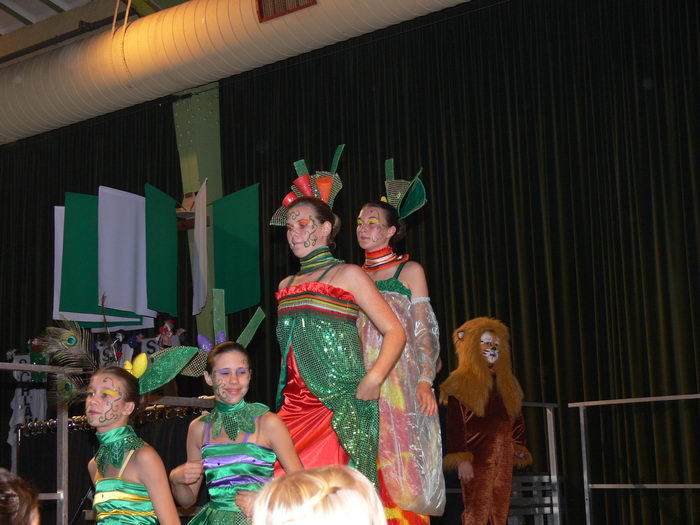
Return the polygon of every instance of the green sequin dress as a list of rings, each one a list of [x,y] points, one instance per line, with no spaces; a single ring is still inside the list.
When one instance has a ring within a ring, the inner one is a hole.
[[[355,397],[358,384],[365,374],[361,345],[356,325],[359,308],[352,294],[326,283],[308,282],[289,286],[277,293],[278,305],[277,335],[283,355],[283,363],[278,393],[278,414],[288,427],[301,461],[305,468],[349,462],[376,484],[378,475],[376,470],[379,411],[377,401],[361,401]],[[334,448],[333,440],[341,445]]]

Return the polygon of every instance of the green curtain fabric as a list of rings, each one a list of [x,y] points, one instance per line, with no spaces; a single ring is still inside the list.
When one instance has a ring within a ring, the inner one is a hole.
[[[166,312],[177,317],[178,312],[177,303],[177,288],[172,284],[177,282],[178,256],[178,245],[176,207],[176,199],[148,183],[145,187],[146,207],[147,282],[148,290],[148,307],[159,312]]]
[[[560,465],[564,472],[567,524],[584,522],[578,415],[567,402],[698,392],[700,379],[699,300],[700,197],[698,163],[700,70],[697,2],[652,0],[611,2],[558,0],[494,2],[473,2],[222,81],[221,95],[222,149],[225,194],[260,180],[262,218],[271,217],[294,178],[293,161],[304,157],[312,170],[324,167],[338,143],[348,144],[339,169],[344,186],[334,208],[343,221],[336,255],[351,261],[362,261],[354,239],[354,217],[363,202],[383,194],[383,159],[396,158],[396,177],[409,178],[423,165],[429,204],[408,220],[407,251],[425,267],[435,309],[442,328],[442,376],[456,364],[449,339],[452,329],[479,314],[499,317],[512,328],[515,369],[529,401],[559,402]],[[700,458],[695,444],[700,431],[698,402],[590,409],[593,482],[700,482]],[[595,492],[594,505],[598,523],[676,524],[700,522],[698,491]],[[262,229],[262,306],[272,314],[277,283],[296,268],[280,227]],[[268,315],[265,332],[253,341],[255,368],[267,371],[254,377],[253,399],[271,402],[270,379],[280,367],[274,336],[275,315]],[[542,470],[546,455],[540,416],[529,410],[529,443]]]
[[[260,256],[259,235],[261,218],[259,212],[259,184],[254,184],[244,189],[227,195],[213,203],[212,208],[215,273],[215,287],[225,291],[224,300],[225,306],[223,311],[227,314],[234,313],[252,306],[257,306],[260,301]]]

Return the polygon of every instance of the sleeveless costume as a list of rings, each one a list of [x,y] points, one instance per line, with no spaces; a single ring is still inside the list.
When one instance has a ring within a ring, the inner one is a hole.
[[[201,447],[206,484],[211,501],[201,509],[188,524],[225,525],[247,525],[251,522],[234,502],[237,491],[256,491],[272,477],[276,455],[273,450],[247,441],[251,433],[246,433],[242,442],[232,442],[212,443],[210,439],[211,423],[206,423],[205,440]]]
[[[398,278],[406,261],[400,263],[391,278],[374,282],[378,289],[406,330],[407,341],[398,362],[383,384],[379,401],[380,413],[380,427],[378,461],[380,480],[380,493],[389,524],[410,524],[429,523],[429,517],[423,514],[442,514],[445,501],[445,488],[442,470],[442,454],[438,414],[428,417],[422,414],[416,396],[416,387],[421,379],[432,384],[435,374],[435,365],[439,352],[439,334],[437,322],[427,297],[411,298],[411,293]],[[379,354],[383,336],[366,315],[360,312],[357,325],[361,336],[366,368],[371,369]]]
[[[93,501],[93,507],[96,522],[105,525],[122,524],[154,525],[158,523],[155,511],[146,488],[143,484],[128,481],[121,478],[123,472],[135,450],[130,450],[117,476],[111,477],[97,478],[95,485],[95,495]]]
[[[280,408],[278,414],[289,430],[301,461],[305,468],[336,464],[351,464],[377,485],[376,463],[379,413],[377,401],[361,401],[355,397],[358,384],[366,373],[356,323],[359,308],[352,294],[329,284],[314,282],[293,285],[293,276],[286,287],[277,293],[278,307],[277,335],[283,355],[277,403]],[[317,279],[322,279],[332,265]]]

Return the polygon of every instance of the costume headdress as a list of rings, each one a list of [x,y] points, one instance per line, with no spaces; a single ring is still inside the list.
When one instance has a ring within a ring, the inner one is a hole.
[[[440,386],[440,401],[446,403],[449,395],[457,397],[463,405],[467,406],[479,416],[483,416],[495,376],[496,385],[509,416],[514,417],[520,413],[523,396],[522,390],[512,371],[508,328],[499,320],[486,317],[479,317],[466,322],[453,332],[453,341],[458,359],[459,365]],[[499,357],[491,369],[482,354],[480,345],[481,335],[486,331],[492,331],[500,340]]]
[[[156,352],[153,357],[155,363],[168,361],[168,364],[163,367],[171,376],[168,381],[175,377],[179,373],[186,376],[195,377],[202,376],[206,368],[208,354],[214,346],[206,336],[198,334],[198,347],[183,347],[185,346],[167,348]],[[258,307],[256,311],[237,339],[237,343],[246,349],[265,317],[264,311]],[[227,341],[225,334],[220,330],[215,337],[215,345]]]
[[[331,165],[330,171],[318,171],[311,176],[304,160],[299,160],[293,163],[298,176],[294,181],[289,193],[283,198],[281,207],[275,212],[270,221],[270,225],[282,226],[286,224],[288,207],[297,199],[304,196],[317,198],[325,202],[332,208],[335,198],[342,187],[342,183],[337,173],[337,167],[345,145],[341,143],[336,150]]]
[[[65,375],[65,377],[52,375],[51,381],[55,384],[59,402],[69,404],[79,399],[85,392],[89,378],[99,367],[92,350],[90,332],[81,328],[76,322],[65,322],[59,327],[47,327],[41,341],[52,364],[82,371]],[[159,388],[170,381],[179,373],[191,376],[201,376],[206,367],[207,350],[192,346],[177,346],[164,349],[154,353],[150,358],[146,353],[138,354],[133,362],[126,361],[123,367],[138,379],[140,394],[145,394]],[[246,347],[252,338],[265,315],[259,307],[251,320],[238,338],[238,343]]]
[[[385,159],[385,178],[386,198],[381,198],[397,209],[400,219],[404,219],[414,212],[421,208],[427,201],[426,190],[420,178],[424,168],[420,168],[418,172],[412,180],[394,179],[394,159]]]

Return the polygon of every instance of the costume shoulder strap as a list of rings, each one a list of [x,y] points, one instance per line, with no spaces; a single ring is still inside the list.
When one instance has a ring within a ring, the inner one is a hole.
[[[330,270],[334,268],[339,264],[342,264],[340,263],[336,263],[328,266],[316,280],[318,282],[320,282],[323,278]]]
[[[399,276],[405,265],[408,261],[404,261],[398,265],[396,270],[392,278],[394,279],[398,279]]]
[[[135,451],[134,449],[130,449],[127,454],[118,473],[117,477],[121,478],[124,471],[129,461],[133,455]]]

